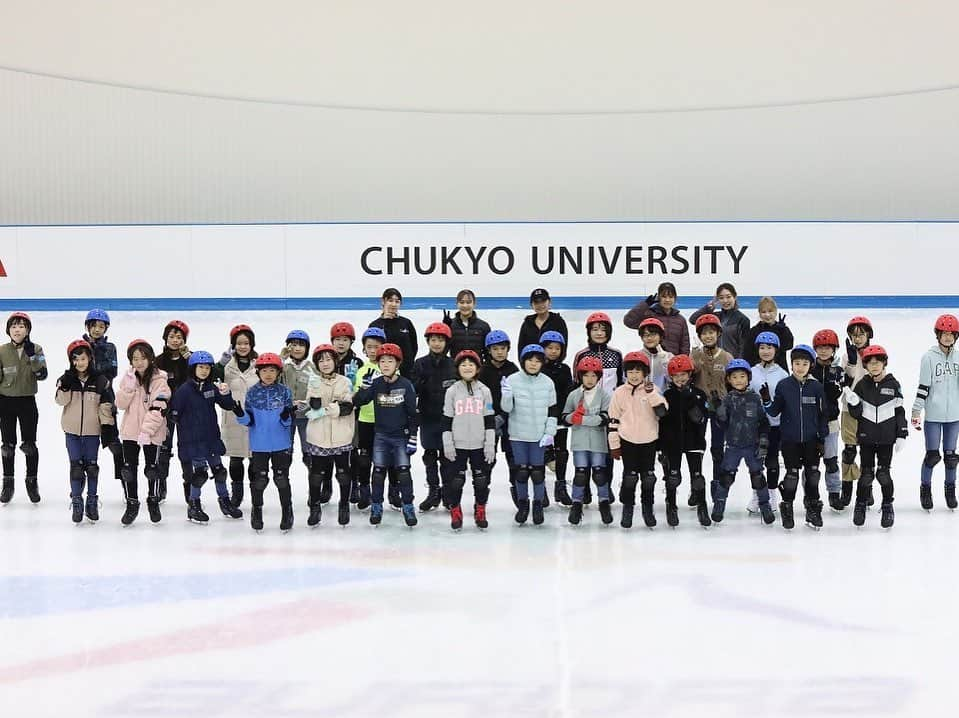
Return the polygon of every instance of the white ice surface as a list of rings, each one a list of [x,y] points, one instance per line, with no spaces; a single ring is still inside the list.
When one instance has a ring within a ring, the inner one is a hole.
[[[204,491],[211,522],[206,528],[186,523],[175,467],[162,523],[151,525],[144,509],[134,527],[121,529],[122,496],[104,452],[100,524],[74,527],[69,520],[67,460],[52,391],[65,364],[64,346],[82,331],[82,313],[36,313],[34,339],[46,348],[51,373],[40,393],[41,504],[33,507],[24,495],[20,452],[16,496],[0,515],[0,716],[16,716],[714,716],[947,715],[953,699],[959,516],[943,509],[941,464],[934,477],[936,508],[929,515],[918,507],[918,479],[924,444],[915,431],[892,465],[897,492],[895,529],[883,532],[873,511],[863,531],[853,528],[850,515],[826,512],[820,533],[799,526],[791,534],[744,515],[749,483],[741,471],[723,524],[705,532],[683,505],[678,530],[666,528],[660,488],[657,530],[604,528],[591,508],[579,529],[568,526],[563,510],[549,508],[545,527],[514,526],[502,461],[495,471],[488,532],[478,532],[468,517],[462,534],[452,534],[444,511],[422,515],[415,531],[406,529],[399,514],[388,510],[378,530],[358,511],[347,529],[338,528],[331,503],[318,530],[305,527],[305,470],[294,463],[295,530],[282,535],[274,490],[267,492],[266,531],[257,536],[244,521],[229,521],[216,512],[211,484]],[[349,319],[362,328],[373,312],[235,312],[179,313],[191,326],[190,347],[222,352],[228,327],[242,320],[256,329],[258,350],[278,349],[288,329],[302,327],[318,341],[334,320]],[[933,311],[868,311],[911,405],[921,355],[932,343]],[[157,342],[170,313],[114,312],[110,335],[124,355],[127,341],[140,335]],[[808,341],[818,328],[842,329],[853,310],[794,310],[786,313],[798,341]],[[493,326],[517,334],[523,311],[480,311]],[[585,311],[567,311],[575,349],[582,342]],[[639,345],[636,334],[617,324],[613,344],[625,350]],[[407,312],[419,330],[439,312]],[[414,486],[422,499],[422,463],[414,457]]]

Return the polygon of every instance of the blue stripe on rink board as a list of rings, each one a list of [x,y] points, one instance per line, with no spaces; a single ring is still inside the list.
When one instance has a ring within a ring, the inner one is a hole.
[[[375,310],[380,308],[380,297],[217,298],[176,297],[172,298],[38,298],[26,299],[0,298],[0,311],[85,311],[94,306],[114,311],[209,311],[229,309],[250,310]],[[959,306],[959,295],[909,295],[775,296],[779,308],[954,308]],[[641,297],[607,296],[554,296],[553,309],[630,309]],[[525,309],[529,307],[528,295],[516,297],[491,297],[479,295],[479,309]],[[442,297],[404,297],[403,308],[408,310],[452,307],[455,303],[454,295]],[[699,296],[682,296],[679,307],[683,312],[698,308],[713,297]],[[742,308],[755,308],[760,297],[743,295],[739,298]]]

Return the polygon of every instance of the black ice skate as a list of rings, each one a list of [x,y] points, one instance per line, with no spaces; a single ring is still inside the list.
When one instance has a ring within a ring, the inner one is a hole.
[[[532,514],[533,524],[538,526],[544,524],[544,502],[534,500],[532,506]]]
[[[602,523],[605,525],[610,525],[613,521],[613,517],[611,505],[608,500],[600,500],[598,506]]]
[[[190,501],[187,514],[188,521],[201,525],[206,525],[209,521],[209,517],[202,508],[201,501],[199,498],[189,500]]]
[[[520,525],[525,524],[529,516],[530,504],[529,499],[525,500],[517,500],[517,504],[518,506],[517,511],[514,517],[515,522]]]
[[[72,520],[75,524],[80,524],[83,519],[83,500],[81,496],[75,496],[71,498]]]
[[[161,521],[160,500],[158,496],[147,498],[147,505],[150,521],[153,523],[157,523]]]
[[[41,500],[38,489],[38,482],[37,477],[32,477],[28,476],[25,480],[26,491],[30,501],[35,504],[40,502]]]
[[[954,511],[957,507],[956,488],[954,483],[952,484],[945,484],[944,491],[947,508]]]
[[[793,501],[782,501],[779,506],[781,519],[783,528],[789,530],[793,529],[795,525],[793,509]]]
[[[891,501],[886,501],[881,504],[881,528],[888,529],[893,526],[895,516],[893,506]]]
[[[218,497],[218,504],[223,515],[228,518],[235,519],[242,519],[243,515],[242,511],[233,505],[229,496]]]
[[[933,502],[931,485],[921,484],[920,487],[920,504],[922,509],[929,511],[933,509]]]
[[[578,525],[581,523],[583,512],[583,506],[581,501],[576,501],[571,505],[568,517],[568,522],[572,525]]]
[[[125,511],[121,518],[121,524],[124,526],[129,526],[134,522],[138,514],[140,505],[139,501],[136,499],[127,499],[127,502]]]
[[[428,496],[423,500],[419,506],[419,510],[422,512],[428,512],[438,507],[441,502],[441,493],[438,485],[428,485]]]
[[[817,531],[823,527],[822,514],[822,502],[816,501],[817,502],[812,502],[806,507],[805,516],[805,525]]]

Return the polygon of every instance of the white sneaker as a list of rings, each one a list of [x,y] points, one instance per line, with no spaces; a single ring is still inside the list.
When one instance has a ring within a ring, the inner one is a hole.
[[[752,492],[752,496],[748,504],[746,509],[748,514],[752,516],[759,515],[758,494],[754,489]]]

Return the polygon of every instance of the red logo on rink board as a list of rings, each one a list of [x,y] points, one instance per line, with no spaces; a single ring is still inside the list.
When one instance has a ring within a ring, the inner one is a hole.
[[[6,277],[8,276],[4,266],[2,262],[2,260],[0,260],[0,277]]]

